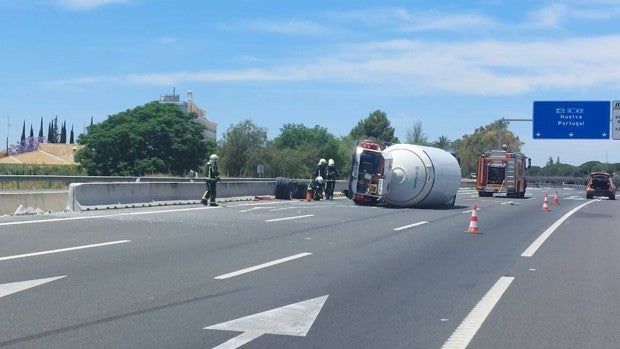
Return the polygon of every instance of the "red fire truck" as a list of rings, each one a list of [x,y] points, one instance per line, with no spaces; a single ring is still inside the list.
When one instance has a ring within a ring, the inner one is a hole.
[[[478,163],[478,168],[476,178],[476,186],[480,197],[490,197],[495,193],[504,194],[508,197],[513,198],[523,198],[527,186],[526,171],[529,167],[528,159],[524,154],[517,152],[511,152],[503,150],[491,150],[480,155]]]

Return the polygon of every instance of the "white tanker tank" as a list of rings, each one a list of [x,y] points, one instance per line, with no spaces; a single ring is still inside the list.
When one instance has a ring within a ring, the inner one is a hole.
[[[439,148],[406,144],[395,144],[384,150],[392,155],[393,161],[392,165],[391,186],[389,193],[383,199],[390,205],[401,207],[433,207],[454,205],[457,192],[460,186],[461,178],[461,171],[458,161],[451,153]]]
[[[376,142],[365,141],[359,143],[353,156],[352,168],[349,188],[351,199],[358,204],[376,204],[382,201],[391,206],[404,207],[437,207],[454,205],[461,178],[461,171],[458,161],[451,153],[438,148],[405,144],[394,144],[382,151]]]

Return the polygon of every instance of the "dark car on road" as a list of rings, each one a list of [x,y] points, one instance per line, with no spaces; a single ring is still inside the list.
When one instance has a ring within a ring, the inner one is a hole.
[[[616,187],[613,182],[612,176],[608,173],[604,172],[592,172],[589,176],[586,186],[586,198],[591,199],[595,196],[606,196],[611,200],[615,200]]]

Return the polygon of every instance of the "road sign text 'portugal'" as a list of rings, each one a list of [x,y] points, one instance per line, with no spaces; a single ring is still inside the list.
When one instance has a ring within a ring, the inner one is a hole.
[[[611,105],[610,101],[535,101],[533,104],[533,139],[609,139],[610,135],[610,110]]]

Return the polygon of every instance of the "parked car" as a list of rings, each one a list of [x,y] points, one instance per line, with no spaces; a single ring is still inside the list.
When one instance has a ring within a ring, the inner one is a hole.
[[[615,200],[616,187],[613,182],[612,176],[608,173],[604,172],[592,172],[589,176],[586,186],[586,198],[591,199],[595,196],[606,196],[611,200]]]

